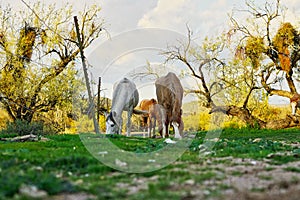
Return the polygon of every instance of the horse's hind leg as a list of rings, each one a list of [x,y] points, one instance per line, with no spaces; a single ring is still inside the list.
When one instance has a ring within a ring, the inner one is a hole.
[[[182,138],[181,133],[183,129],[179,126],[181,125],[181,126],[184,124],[180,124],[176,122],[172,122],[172,124],[175,134],[174,138],[178,138],[181,139]]]
[[[155,119],[154,117],[152,127],[153,131],[153,135],[155,138],[156,134],[155,132],[156,122],[156,117]]]
[[[169,136],[169,121],[170,120],[166,119],[164,124],[166,125],[164,126],[165,132],[165,137],[168,138]]]
[[[148,133],[149,138],[151,138],[151,128],[152,124],[151,117],[149,116],[147,121]]]

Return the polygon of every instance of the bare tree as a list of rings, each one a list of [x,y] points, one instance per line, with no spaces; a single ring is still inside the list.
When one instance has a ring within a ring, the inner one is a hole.
[[[290,22],[281,22],[281,16],[285,14],[281,12],[283,9],[280,4],[280,0],[272,3],[268,2],[265,3],[263,8],[259,8],[254,5],[253,2],[246,2],[248,9],[247,11],[253,20],[254,28],[250,28],[237,20],[232,16],[230,19],[232,23],[232,28],[230,31],[241,35],[239,48],[242,47],[245,49],[245,54],[251,61],[252,67],[256,74],[256,79],[259,80],[264,89],[266,90],[269,95],[277,95],[290,98],[297,92],[296,84],[300,82],[295,78],[299,76],[299,67],[298,62],[300,58],[299,49],[299,33]],[[287,82],[288,90],[277,89],[278,84],[284,81]],[[277,31],[273,27],[277,26],[279,24]],[[276,33],[275,35],[271,33]]]
[[[206,102],[206,106],[211,108],[211,112],[223,112],[229,115],[236,116],[243,120],[252,127],[271,128],[279,129],[299,125],[299,117],[289,116],[282,120],[264,121],[253,115],[251,106],[249,102],[254,100],[259,101],[263,94],[272,95],[277,95],[290,98],[297,92],[297,83],[299,75],[299,32],[289,23],[284,23],[279,26],[275,35],[271,35],[271,26],[280,17],[280,0],[278,0],[274,3],[266,2],[263,8],[257,8],[253,2],[246,2],[247,8],[246,12],[252,17],[251,27],[245,22],[241,23],[232,16],[230,18],[232,25],[231,29],[214,40],[207,39],[199,46],[193,44],[191,31],[188,28],[188,41],[179,43],[179,45],[170,47],[164,53],[167,62],[172,61],[179,61],[186,66],[191,76],[196,78],[199,82],[199,90],[194,90],[190,91],[201,95]],[[215,103],[213,96],[221,92],[225,92],[225,96],[228,100],[225,106],[220,106]],[[280,87],[285,80],[290,90],[285,90]],[[214,72],[214,81],[209,77]],[[222,55],[226,53],[227,57]]]

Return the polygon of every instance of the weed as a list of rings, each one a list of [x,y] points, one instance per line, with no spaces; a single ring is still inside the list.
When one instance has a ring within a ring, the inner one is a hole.
[[[267,189],[263,188],[252,188],[251,191],[254,192],[263,192]]]
[[[274,178],[272,176],[268,175],[260,175],[257,177],[263,180],[271,180]]]
[[[239,176],[238,177],[244,174],[240,171],[233,171],[232,170],[231,175],[235,176]]]
[[[300,168],[298,167],[287,167],[283,170],[287,171],[300,173]]]

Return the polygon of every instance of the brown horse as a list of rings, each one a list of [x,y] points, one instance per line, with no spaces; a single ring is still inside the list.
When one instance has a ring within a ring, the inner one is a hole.
[[[150,139],[151,137],[151,131],[153,131],[153,137],[155,137],[155,133],[156,121],[158,124],[158,130],[162,138],[165,138],[166,131],[165,133],[166,112],[162,105],[156,104],[151,104],[149,108],[148,126],[148,132]]]
[[[182,108],[181,110],[183,95],[183,88],[180,81],[174,73],[170,72],[165,76],[161,77],[156,80],[155,84],[156,88],[156,92],[158,103],[159,104],[165,108],[166,114],[165,129],[166,137],[168,137],[169,129],[169,123],[173,126],[175,134],[175,138],[182,138],[182,134],[184,126],[181,116],[182,116]]]
[[[142,117],[142,125],[145,129],[147,127],[149,128],[148,120],[149,118],[149,109],[151,105],[157,104],[157,101],[156,100],[152,98],[153,99],[145,99],[140,102],[139,106],[140,110],[142,110],[148,112],[147,114],[143,114]]]

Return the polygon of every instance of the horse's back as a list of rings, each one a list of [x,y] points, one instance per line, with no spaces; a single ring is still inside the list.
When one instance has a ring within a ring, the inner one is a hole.
[[[126,78],[124,78],[114,85],[114,89],[112,103],[114,107],[115,104],[119,104],[123,103],[124,105],[124,110],[126,110],[130,109],[128,108],[133,106],[133,107],[137,106],[139,99],[139,95],[135,84],[130,80]]]
[[[150,106],[157,103],[157,101],[156,100],[152,98],[153,99],[144,99],[141,101],[139,106],[141,110],[145,110],[148,111]]]
[[[155,83],[156,88],[156,92],[158,101],[158,103],[163,105],[167,107],[172,106],[173,102],[174,104],[176,100],[177,101],[181,103],[183,97],[183,89],[179,79],[178,78],[174,73],[170,72],[166,75],[166,76],[158,78]],[[179,105],[181,108],[181,104]]]

